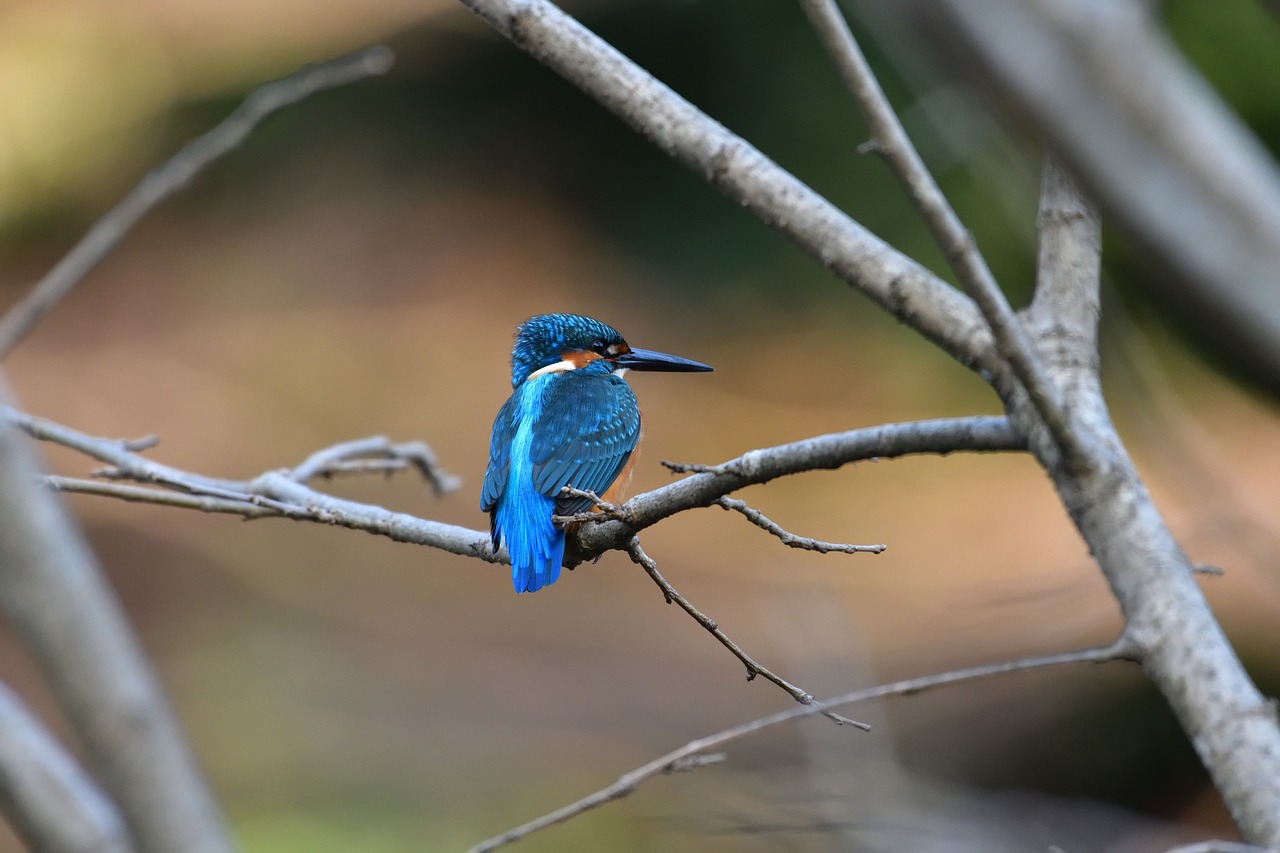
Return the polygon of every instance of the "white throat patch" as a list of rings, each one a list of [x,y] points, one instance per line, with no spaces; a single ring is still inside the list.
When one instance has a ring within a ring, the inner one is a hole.
[[[528,376],[526,381],[545,375],[557,372],[563,372],[576,369],[577,365],[567,360],[561,360],[561,361],[548,365],[535,371]]]

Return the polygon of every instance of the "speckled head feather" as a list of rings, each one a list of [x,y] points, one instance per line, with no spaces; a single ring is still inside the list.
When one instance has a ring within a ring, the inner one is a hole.
[[[625,341],[616,330],[594,319],[580,315],[556,313],[535,316],[519,325],[511,358],[513,387],[517,387],[536,371],[559,362],[566,353],[597,351],[611,347],[626,347]]]

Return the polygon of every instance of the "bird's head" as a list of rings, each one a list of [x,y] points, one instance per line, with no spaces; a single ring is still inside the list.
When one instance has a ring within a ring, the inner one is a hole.
[[[591,318],[570,314],[545,314],[530,318],[518,328],[512,356],[512,383],[515,388],[534,375],[585,368],[615,372],[628,369],[656,371],[699,372],[712,371],[712,367],[695,361],[662,353],[631,348],[615,329]]]

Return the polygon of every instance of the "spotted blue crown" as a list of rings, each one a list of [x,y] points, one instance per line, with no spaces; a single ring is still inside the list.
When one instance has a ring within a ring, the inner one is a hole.
[[[613,328],[592,318],[570,314],[557,313],[534,316],[518,326],[511,362],[512,368],[512,387],[518,387],[535,371],[560,361],[563,353],[596,349],[605,346],[624,343],[622,336]]]

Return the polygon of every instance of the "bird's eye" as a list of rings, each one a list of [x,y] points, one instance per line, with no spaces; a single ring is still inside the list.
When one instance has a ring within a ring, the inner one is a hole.
[[[598,339],[591,342],[590,349],[594,352],[601,355],[605,355],[608,349],[607,344],[602,340]]]

